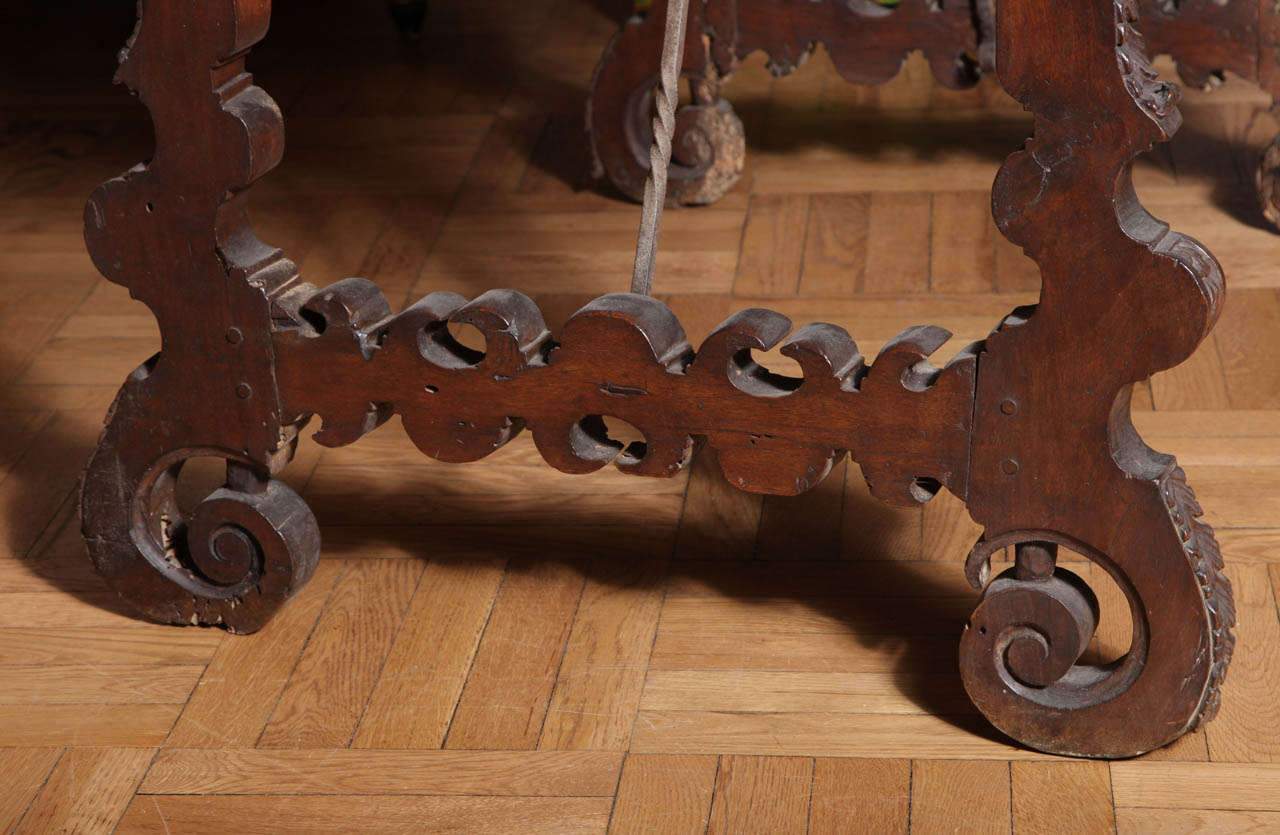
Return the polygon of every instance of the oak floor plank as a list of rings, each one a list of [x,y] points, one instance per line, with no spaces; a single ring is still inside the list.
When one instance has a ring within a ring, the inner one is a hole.
[[[852,464],[847,467],[843,506],[841,557],[846,560],[874,561],[897,560],[918,560],[922,558],[923,540],[923,508],[893,508],[872,497],[859,465]]]
[[[812,835],[822,835],[826,833],[893,832],[905,833],[909,829],[911,792],[911,761],[899,759],[820,758],[815,759],[808,831]]]
[[[766,496],[763,500],[755,553],[757,560],[835,560],[840,558],[842,546],[842,512],[846,479],[847,458],[837,461],[829,475],[814,489],[800,496]]]
[[[1280,553],[1280,528],[1240,529],[1217,528],[1215,534],[1225,558],[1229,564],[1256,563],[1274,563]]]
[[[439,832],[473,833],[479,831],[538,833],[604,833],[611,804],[611,798],[577,797],[362,796],[173,796],[139,795],[133,799],[115,832],[120,833],[165,833],[203,830],[212,821],[244,835],[274,835],[278,833],[375,831],[402,833]]]
[[[426,568],[369,701],[353,741],[354,748],[439,748],[444,740],[503,577],[506,560],[499,558],[461,563],[431,562]]]
[[[0,484],[0,506],[11,508],[21,507],[22,513],[9,513],[5,520],[5,535],[0,554],[20,557],[26,555],[58,511],[76,489],[81,472],[102,425],[73,413],[60,412],[43,425],[27,449],[11,466],[7,475]]]
[[[0,762],[4,762],[7,773],[5,790],[0,793],[0,831],[13,832],[44,785],[63,752],[61,748],[32,748],[0,749]]]
[[[718,758],[714,756],[690,756],[629,754],[624,762],[608,831],[617,835],[625,833],[675,833],[707,831],[718,766]]]
[[[814,760],[807,757],[774,757],[722,756],[717,776],[707,833],[729,833],[751,831],[778,833],[804,833],[813,777]]]
[[[843,295],[855,293],[863,283],[867,259],[871,196],[864,194],[815,194],[811,198],[799,292],[806,295]]]
[[[908,677],[918,670],[946,671],[955,661],[956,640],[954,636],[935,638],[916,636],[870,636],[841,633],[700,634],[696,632],[676,632],[660,629],[649,662],[649,670],[782,671],[848,673],[887,673],[905,670]]]
[[[632,752],[697,754],[707,751],[749,755],[918,758],[924,756],[964,759],[1021,760],[1051,759],[1050,755],[1019,748],[994,738],[986,723],[977,716],[942,717],[931,715],[885,714],[733,713],[698,711],[652,711],[640,710],[631,746]]]
[[[114,592],[102,588],[92,593],[73,594],[66,591],[17,592],[0,594],[0,629],[54,629],[73,625],[77,627],[104,628],[114,630],[151,628],[152,625],[140,620],[122,603]]]
[[[219,632],[210,630],[153,630],[69,627],[44,629],[0,629],[0,665],[42,665],[59,664],[104,666],[109,665],[143,665],[166,666],[207,665],[224,637]]]
[[[1280,763],[1178,763],[1127,761],[1110,764],[1114,802],[1117,809],[1124,807],[1153,807],[1157,808],[1280,811]]]
[[[1179,761],[1206,762],[1210,760],[1206,730],[1204,726],[1186,734],[1169,745],[1143,755],[1143,761]]]
[[[714,449],[702,446],[690,466],[690,473],[680,522],[676,536],[675,560],[722,559],[738,561],[753,557],[763,505],[762,497],[735,489],[722,474]]]
[[[928,598],[964,596],[972,592],[957,563],[951,571],[933,561],[886,560],[860,561],[850,564],[825,561],[755,561],[746,563],[727,561],[689,561],[681,563],[673,572],[667,587],[667,596],[674,601],[680,598],[753,598],[790,597],[802,600],[835,597],[857,598],[863,600],[884,596],[887,589],[897,588],[911,596]]]
[[[159,754],[138,791],[145,794],[216,795],[267,795],[286,789],[296,795],[440,795],[613,797],[622,763],[622,754],[606,752],[402,751],[335,749],[165,749]],[[283,774],[290,775],[286,785],[278,781]]]
[[[804,259],[805,233],[796,234],[796,230],[803,230],[809,219],[809,195],[785,195],[771,194],[752,197],[745,224],[733,288],[734,293],[758,295],[794,295],[799,289]]]
[[[584,583],[581,564],[521,559],[510,563],[445,741],[445,748],[530,750],[536,747],[546,718],[548,706]]]
[[[366,254],[354,273],[378,284],[390,302],[393,310],[401,309],[403,300],[415,282],[435,242],[437,233],[444,221],[444,209],[437,201],[409,196],[398,198]]]
[[[1015,763],[1011,764],[1013,832],[1068,831],[1086,833],[1115,831],[1116,824],[1112,803],[1110,773],[1107,764],[1099,762],[1073,763]]]
[[[1222,762],[1280,762],[1280,702],[1275,698],[1280,689],[1280,618],[1266,565],[1228,565],[1226,574],[1232,583],[1238,624],[1235,631],[1238,649],[1234,656],[1218,717],[1206,726],[1210,759]]]
[[[1204,520],[1215,528],[1262,528],[1273,527],[1280,516],[1280,467],[1259,466],[1241,467],[1206,466],[1189,466],[1184,468],[1188,479],[1205,511]]]
[[[1227,391],[1215,332],[1201,344],[1188,360],[1172,369],[1158,373],[1151,378],[1152,393],[1155,409],[1159,411],[1194,410],[1202,411],[1228,409],[1231,405]]]
[[[163,743],[181,709],[181,705],[165,704],[149,704],[93,705],[78,704],[74,705],[0,705],[0,747],[57,746],[155,747]]]
[[[263,630],[248,636],[225,636],[192,694],[166,744],[177,747],[246,747],[256,743],[267,723],[343,567],[342,561],[322,560],[308,585],[291,600]]]
[[[835,596],[799,599],[766,598],[748,599],[709,599],[673,598],[664,607],[662,629],[680,632],[695,631],[703,633],[837,633],[853,631],[863,635],[958,635],[974,603],[971,595],[961,592],[954,595],[888,595],[856,601]]]
[[[943,562],[962,562],[982,534],[982,528],[970,517],[965,503],[945,489],[922,507],[921,535],[922,539],[921,558]]]
[[[556,681],[539,742],[540,749],[626,750],[645,683],[647,666],[662,606],[665,563],[598,559],[591,564]]]
[[[59,591],[96,597],[101,596],[107,587],[106,582],[94,571],[92,564],[83,551],[83,540],[74,516],[73,502],[69,499],[59,509],[26,557],[18,559],[0,559],[0,593],[36,593]]]
[[[960,824],[969,832],[1004,833],[1011,832],[1010,763],[957,760],[917,760],[912,764],[911,815],[911,832],[917,833],[952,832]]]
[[[1222,374],[1230,405],[1235,410],[1274,409],[1280,406],[1280,364],[1274,361],[1280,350],[1280,333],[1275,325],[1280,321],[1280,290],[1233,289],[1227,299],[1215,333],[1223,370]]]
[[[934,195],[930,246],[932,255],[930,285],[932,291],[945,293],[990,292],[995,289],[996,266],[995,261],[995,238],[1000,235],[991,218],[991,201],[989,191],[938,192]]]
[[[65,752],[17,828],[18,833],[60,831],[88,832],[112,830],[123,814],[155,753],[151,748],[72,748]]]
[[[30,446],[46,423],[55,416],[53,412],[36,410],[24,411],[13,411],[5,410],[3,416],[9,429],[0,440],[0,480],[7,477],[14,464]]]
[[[409,560],[352,560],[342,574],[257,744],[262,747],[309,748],[345,747],[349,745],[425,567]]]
[[[1162,835],[1196,835],[1214,833],[1268,833],[1280,830],[1280,812],[1263,812],[1182,809],[1118,808],[1116,812],[1116,831],[1125,835],[1141,833],[1158,833]]]
[[[954,714],[970,712],[972,708],[955,674],[950,672],[914,677],[910,681],[910,687],[929,691],[929,700],[923,703],[910,693],[905,676],[895,672],[849,673],[776,671],[680,670],[650,670],[640,708],[653,711],[702,711],[888,714],[916,714],[938,711]]]
[[[870,293],[927,293],[931,259],[932,194],[925,192],[910,192],[902,193],[874,192],[871,197],[866,268],[862,291]]]
[[[0,666],[0,705],[43,704],[184,704],[204,669],[204,665],[141,665],[129,664],[104,667],[89,665],[33,665]]]

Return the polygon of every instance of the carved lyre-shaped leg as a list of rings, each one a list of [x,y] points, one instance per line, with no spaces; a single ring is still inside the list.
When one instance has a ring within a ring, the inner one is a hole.
[[[1165,744],[1213,714],[1232,647],[1233,604],[1217,545],[1177,464],[1143,444],[1130,422],[1129,392],[1134,383],[1185,360],[1211,329],[1220,308],[1224,279],[1206,249],[1146,213],[1129,180],[1132,158],[1177,129],[1176,89],[1157,82],[1147,63],[1130,0],[1061,3],[1057,0],[1016,0],[998,3],[998,67],[1003,86],[1035,114],[1035,137],[1006,161],[994,186],[997,224],[1042,268],[1043,288],[1039,305],[1011,316],[989,340],[980,358],[968,503],[972,514],[986,529],[967,566],[971,581],[980,586],[993,550],[1016,545],[1017,566],[991,582],[962,639],[961,663],[966,689],[995,726],[1030,746],[1058,753],[1113,757],[1131,756]],[[1133,630],[1129,652],[1110,665],[1077,664],[1092,634],[1097,604],[1075,576],[1053,567],[1057,548],[1068,548],[1108,571],[1130,602]]]
[[[181,623],[220,623],[239,633],[256,630],[311,573],[319,550],[318,530],[309,509],[288,487],[269,476],[290,458],[296,430],[281,425],[271,342],[272,298],[296,279],[294,265],[252,235],[239,193],[277,164],[283,151],[283,126],[277,107],[244,70],[244,52],[266,33],[270,4],[264,0],[212,0],[196,4],[159,0],[142,0],[139,26],[122,55],[118,77],[139,95],[152,113],[157,143],[152,160],[99,187],[86,208],[86,244],[100,272],[149,306],[161,326],[163,350],[129,376],[111,409],[105,429],[85,475],[82,493],[83,531],[96,567],[121,594],[153,619]],[[196,456],[226,459],[227,483],[193,508],[180,507],[175,490],[182,466]]]

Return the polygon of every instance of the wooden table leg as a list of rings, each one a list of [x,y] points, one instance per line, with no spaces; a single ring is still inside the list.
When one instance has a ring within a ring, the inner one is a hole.
[[[283,153],[283,123],[277,106],[244,70],[244,53],[267,32],[270,4],[261,0],[225,0],[196,4],[166,0],[143,0],[138,27],[122,55],[118,78],[139,95],[152,113],[157,143],[153,159],[98,187],[85,210],[86,243],[98,270],[150,307],[160,325],[163,349],[129,376],[107,416],[107,424],[84,477],[81,504],[84,535],[97,570],[149,618],[167,622],[221,624],[238,633],[257,630],[314,569],[319,547],[318,527],[305,503],[287,486],[269,477],[291,458],[297,429],[281,422],[271,342],[272,303],[297,280],[295,265],[254,237],[244,210],[244,189],[277,165]],[[227,484],[186,515],[178,505],[174,491],[181,468],[189,459],[210,456],[228,461]]]
[[[1163,745],[1214,713],[1232,646],[1233,606],[1218,547],[1176,461],[1145,446],[1129,420],[1131,385],[1186,359],[1209,332],[1222,305],[1223,279],[1218,264],[1202,246],[1147,214],[1131,188],[1132,159],[1178,129],[1177,89],[1157,82],[1146,60],[1132,0],[1063,4],[1054,0],[1016,0],[998,5],[998,69],[1004,87],[1036,115],[1036,134],[1026,148],[1007,159],[993,187],[995,217],[1001,230],[1040,264],[1043,286],[1040,303],[1006,320],[980,354],[968,505],[986,532],[967,563],[971,581],[980,586],[991,551],[1011,544],[1019,547],[1018,567],[991,582],[961,641],[961,667],[967,691],[994,725],[1030,746],[1060,753],[1123,758]],[[1129,653],[1111,665],[1076,664],[1091,635],[1090,602],[1071,574],[1024,569],[1024,550],[1045,544],[1072,550],[1109,572],[1130,601],[1133,629]]]
[[[904,0],[891,10],[871,0],[828,0],[800,3],[789,0],[696,0],[691,5],[688,31],[702,36],[688,38],[683,72],[691,83],[692,103],[679,112],[669,196],[670,203],[690,205],[716,202],[738,181],[745,164],[745,137],[741,123],[726,100],[720,98],[721,87],[743,59],[757,50],[768,54],[772,73],[785,76],[803,64],[817,44],[824,44],[841,76],[852,83],[879,84],[894,78],[910,50],[923,48],[939,82],[956,89],[977,83],[980,46],[975,21],[990,22],[988,0],[976,0],[981,15],[963,3],[939,6],[932,0]],[[606,48],[591,84],[587,121],[596,172],[634,200],[640,200],[648,162],[652,94],[661,48],[665,2],[657,0],[647,16],[630,19]]]
[[[142,23],[125,55],[120,77],[144,98],[158,128],[154,160],[99,188],[86,210],[86,237],[97,267],[149,306],[160,322],[164,350],[126,380],[86,474],[82,497],[85,536],[95,565],[122,596],[154,620],[255,630],[310,576],[320,546],[316,524],[303,500],[271,477],[290,458],[297,433],[312,416],[323,420],[316,440],[331,446],[352,443],[398,412],[413,443],[432,458],[460,462],[481,459],[527,428],[545,461],[564,472],[587,473],[611,464],[630,474],[669,478],[687,464],[698,435],[716,450],[727,479],[744,490],[790,495],[814,488],[846,453],[860,463],[874,495],[898,505],[923,504],[944,488],[964,500],[986,531],[965,565],[970,580],[981,589],[992,551],[1013,545],[1017,566],[990,583],[961,640],[961,677],[978,708],[1010,737],[1045,751],[1088,756],[1127,757],[1167,743],[1213,714],[1231,651],[1232,602],[1216,544],[1175,461],[1145,446],[1128,419],[1132,384],[1186,359],[1212,328],[1224,292],[1219,266],[1203,247],[1146,214],[1129,183],[1133,158],[1177,129],[1176,91],[1153,80],[1128,1],[1009,0],[998,7],[1001,82],[1036,115],[1036,136],[1004,164],[993,188],[996,221],[1041,266],[1041,303],[1012,312],[989,339],[961,351],[942,369],[928,362],[951,335],[936,326],[908,327],[868,365],[844,329],[819,322],[797,330],[779,313],[753,308],[730,317],[694,351],[673,313],[653,297],[606,295],[578,310],[553,341],[537,306],[518,291],[492,290],[471,301],[451,293],[432,293],[397,315],[374,284],[353,278],[323,289],[299,281],[293,264],[252,235],[241,205],[245,188],[279,162],[284,143],[279,111],[243,70],[244,52],[266,32],[265,0],[211,0],[196,9],[178,0],[142,0]],[[1129,600],[1134,628],[1128,654],[1111,665],[1078,664],[1097,621],[1096,601],[1084,582],[1055,564],[1064,548],[1110,573]],[[227,460],[227,482],[190,512],[177,505],[173,486],[185,461],[210,454]],[[802,377],[780,376],[757,364],[751,353],[779,346],[802,367]],[[625,446],[609,437],[604,416],[617,416],[641,431],[645,441]],[[486,338],[485,351],[469,349],[450,337],[449,323],[473,324]]]

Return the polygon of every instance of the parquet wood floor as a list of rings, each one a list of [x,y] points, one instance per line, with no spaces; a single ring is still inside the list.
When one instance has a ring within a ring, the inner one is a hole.
[[[0,831],[152,832],[337,830],[511,832],[1280,831],[1280,237],[1260,225],[1250,187],[1252,153],[1276,128],[1256,113],[1264,97],[1239,79],[1212,94],[1188,93],[1182,134],[1139,166],[1139,193],[1149,208],[1215,251],[1228,274],[1229,296],[1219,328],[1190,362],[1141,388],[1136,424],[1154,447],[1178,453],[1221,538],[1239,610],[1238,648],[1217,721],[1171,747],[1135,761],[1106,764],[1055,759],[1013,747],[984,724],[965,699],[954,664],[957,636],[974,599],[960,562],[977,533],[959,502],[945,495],[918,511],[891,510],[872,501],[852,463],[803,498],[760,498],[731,491],[705,457],[674,481],[555,474],[523,438],[482,463],[460,467],[424,461],[392,424],[351,449],[322,450],[308,440],[285,477],[308,499],[324,527],[324,557],[312,582],[266,630],[247,638],[136,621],[91,573],[77,533],[76,482],[118,383],[159,344],[149,313],[95,273],[80,242],[80,207],[93,186],[148,155],[151,131],[143,110],[109,80],[134,2],[79,2],[0,11],[6,44],[0,80],[0,500]],[[252,212],[263,239],[283,247],[317,285],[358,273],[379,281],[398,302],[432,290],[514,286],[534,295],[555,324],[593,294],[626,289],[638,209],[589,182],[581,127],[586,81],[627,0],[435,0],[422,44],[402,45],[377,1],[278,2],[274,32],[250,63],[287,112],[287,161],[252,194]],[[1000,161],[1028,135],[1028,118],[990,82],[964,94],[940,90],[915,58],[894,82],[873,90],[843,84],[821,51],[793,77],[775,81],[756,57],[726,89],[749,129],[749,170],[718,206],[667,215],[656,287],[696,341],[733,309],[765,303],[795,318],[841,323],[870,356],[902,327],[934,321],[956,332],[956,350],[1036,293],[1037,272],[990,224],[987,190]],[[1114,597],[1094,572],[1106,609],[1095,653],[1121,652]]]

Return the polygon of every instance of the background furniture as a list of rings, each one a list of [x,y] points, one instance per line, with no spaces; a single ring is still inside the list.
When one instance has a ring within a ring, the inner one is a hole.
[[[701,0],[690,5],[689,28],[704,35],[687,42],[684,69],[690,85],[690,103],[681,111],[671,201],[688,204],[710,204],[724,195],[742,174],[746,144],[742,124],[720,90],[744,58],[756,51],[765,51],[775,75],[788,75],[802,65],[819,42],[828,50],[841,77],[854,84],[882,84],[896,75],[908,50],[923,49],[938,82],[953,89],[973,86],[983,72],[992,72],[995,52],[993,4],[988,0],[941,4],[930,0],[906,0],[892,5],[868,0],[824,0],[802,3],[791,0]],[[1173,3],[1162,0],[1143,0],[1138,4],[1149,55],[1172,54],[1184,83],[1196,87],[1214,87],[1228,71],[1258,84],[1272,99],[1271,112],[1276,114],[1280,77],[1280,11],[1268,0],[1189,0]],[[656,75],[665,4],[659,0],[647,16],[631,18],[606,48],[592,84],[587,116],[597,174],[637,201],[647,168],[649,90]],[[1258,163],[1258,186],[1261,209],[1273,224],[1280,224],[1280,198],[1276,178],[1280,163],[1280,139],[1266,146]]]

